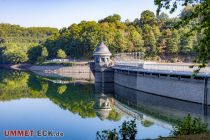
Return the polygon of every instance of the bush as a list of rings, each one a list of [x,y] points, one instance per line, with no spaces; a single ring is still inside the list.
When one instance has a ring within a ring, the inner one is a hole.
[[[97,132],[96,137],[97,140],[119,140],[117,139],[124,140],[135,140],[135,139],[137,132],[136,124],[135,120],[130,120],[132,121],[124,121],[122,125],[121,127],[120,125],[120,131],[118,132],[117,133],[116,129],[110,130],[104,130],[101,132]]]
[[[118,134],[116,130],[117,129],[112,129],[114,130],[104,130],[101,132],[97,132],[96,137],[97,140],[118,140],[119,139]]]
[[[72,62],[42,62],[44,63],[39,63],[39,65],[44,66],[70,66],[70,67],[74,65],[74,63]]]
[[[172,131],[172,134],[175,136],[185,135],[196,134],[209,133],[208,126],[208,124],[207,123],[203,123],[200,118],[192,118],[189,113],[182,121],[178,122],[178,123],[174,128]]]

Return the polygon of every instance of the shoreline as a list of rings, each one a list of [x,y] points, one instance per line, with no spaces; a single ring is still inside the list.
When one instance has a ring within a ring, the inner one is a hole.
[[[0,68],[10,69],[13,70],[17,70],[30,71],[30,67],[34,66],[31,64],[26,64],[28,63],[24,64],[0,64]]]
[[[82,64],[70,66],[56,65],[41,66],[29,64],[18,64],[14,65],[10,64],[2,64],[1,66],[0,64],[0,68],[4,68],[9,70],[13,70],[26,71],[34,73],[42,76],[51,77],[71,77],[75,79],[81,79],[82,76],[83,81],[85,78],[85,80],[89,79],[90,80],[94,80],[94,76],[89,66],[87,65],[80,65]]]

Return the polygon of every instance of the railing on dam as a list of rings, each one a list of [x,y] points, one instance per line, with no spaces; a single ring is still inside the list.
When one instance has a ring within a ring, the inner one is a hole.
[[[115,62],[115,67],[122,68],[129,70],[147,70],[161,71],[174,72],[192,72],[198,69],[198,67],[192,67],[194,68],[189,67],[193,64],[181,64],[161,63],[154,63],[142,62],[126,61],[119,61]],[[210,74],[210,67],[206,67],[204,68],[200,68],[202,69],[198,72],[201,73],[206,74]]]
[[[198,66],[192,66],[195,64],[191,63],[167,63],[149,62],[144,60],[144,53],[140,52],[133,52],[129,53],[119,53],[115,54],[113,58],[112,58],[114,65],[115,68],[122,68],[128,70],[145,70],[168,72],[172,73],[181,72],[185,73],[186,72],[188,74],[198,70]],[[199,73],[204,74],[208,74],[210,77],[210,67],[204,67],[206,68],[201,68],[199,71]]]
[[[197,66],[196,66],[192,68],[191,69],[192,64],[147,64],[143,65],[144,70],[145,69],[152,70],[161,70],[179,72],[192,72],[199,69],[198,68]],[[210,73],[210,67],[206,67],[204,68],[203,68],[198,72],[203,73]]]
[[[163,71],[174,72],[192,72],[196,70],[198,70],[198,66],[190,67],[194,64],[188,63],[178,63],[180,64],[174,63],[163,63],[149,62],[145,62],[144,59],[144,53],[138,52],[134,52],[130,53],[122,53],[116,54],[114,55],[114,59],[115,67],[120,67],[128,69],[136,69],[153,70]],[[200,73],[210,74],[210,67],[204,67],[206,68],[201,68],[199,72]]]
[[[122,61],[142,61],[144,58],[144,53],[142,52],[133,52],[129,53],[118,53],[114,55],[114,60],[115,62]]]
[[[162,71],[177,72],[192,72],[198,69],[198,67],[194,66],[196,67],[191,68],[192,64],[180,64],[164,63],[152,63],[142,62],[126,61],[117,61],[116,63],[115,61],[115,66],[129,69],[137,69],[154,70]],[[206,68],[200,68],[202,69],[198,72],[203,73],[210,74],[210,67],[204,67]]]

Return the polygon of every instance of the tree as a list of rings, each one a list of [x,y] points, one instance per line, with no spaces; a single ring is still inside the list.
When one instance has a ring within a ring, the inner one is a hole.
[[[169,19],[169,17],[166,13],[162,12],[161,13],[161,14],[157,16],[158,20],[164,20],[165,21]]]
[[[190,16],[192,13],[194,8],[191,6],[189,5],[185,7],[182,11],[180,15],[180,18],[183,19],[187,16]]]
[[[57,52],[57,57],[60,58],[66,58],[67,57],[65,52],[61,49],[60,48]]]
[[[167,46],[167,52],[171,54],[178,54],[179,48],[179,39],[180,37],[177,30],[172,30],[170,34],[170,37],[169,35],[166,42]]]
[[[36,46],[29,49],[27,53],[29,58],[29,62],[32,63],[34,63],[38,61],[38,57],[41,56],[42,52],[42,46],[38,45],[40,46]]]
[[[120,21],[121,20],[121,16],[117,14],[115,14],[110,16],[109,16],[101,20],[99,20],[99,23],[106,22],[113,22]]]
[[[163,28],[166,22],[170,19],[168,15],[165,13],[163,12],[159,15],[157,15],[158,24],[160,29],[164,29]]]
[[[199,63],[203,63],[199,66],[201,67],[205,67],[208,62],[210,58],[210,14],[210,1],[208,0],[178,0],[174,1],[168,0],[154,0],[155,4],[158,5],[157,12],[157,14],[159,14],[162,8],[169,9],[171,13],[175,11],[177,9],[177,5],[181,4],[184,6],[191,5],[195,8],[194,9],[191,13],[192,14],[186,14],[179,23],[178,25],[181,26],[187,25],[193,20],[195,20],[199,18],[199,22],[191,29],[191,32],[195,31],[204,33],[203,34],[203,35],[199,41],[199,42],[195,49],[197,53],[197,56],[195,62]]]
[[[151,26],[157,23],[154,13],[148,10],[146,10],[142,12],[141,15],[140,21],[141,25],[147,24]]]
[[[4,61],[7,63],[15,64],[18,63],[22,63],[28,61],[28,56],[26,52],[26,50],[25,52],[22,48],[21,50],[21,46],[16,45],[18,44],[12,43],[8,43],[4,48],[3,46],[2,54],[4,58]]]
[[[27,60],[31,58],[33,59],[28,62],[36,61],[39,56],[41,55],[41,51],[39,52],[35,51],[32,56],[32,51],[36,50],[35,47],[39,46],[39,44],[43,44],[47,38],[51,36],[51,35],[58,34],[58,29],[54,28],[44,27],[28,27],[30,28],[21,27],[18,25],[4,24],[0,24],[0,45],[4,47],[1,47],[1,63],[5,62],[6,63],[14,63],[12,64],[19,63],[23,63],[29,61]]]
[[[144,47],[147,48],[147,52],[148,56],[155,56],[157,52],[156,41],[155,36],[151,27],[152,26],[150,26],[147,24],[143,26],[143,30],[144,42]]]
[[[144,52],[145,51],[143,47],[144,43],[144,41],[142,37],[142,34],[138,32],[136,28],[134,26],[130,26],[129,29],[130,34],[129,35],[129,42],[130,40],[132,47],[133,45],[132,49],[133,48],[132,50]]]
[[[45,57],[44,58],[48,57],[48,51],[46,47],[43,47],[42,50],[41,56]]]
[[[126,140],[134,140],[136,139],[137,129],[136,121],[134,120],[130,120],[132,121],[124,121],[122,125],[121,124],[119,132],[116,131],[116,129],[110,130],[104,130],[100,132],[98,131],[96,134],[96,139],[99,140],[119,140],[117,139]]]
[[[193,51],[193,37],[195,36],[189,36],[189,37],[185,35],[190,31],[190,30],[186,28],[182,28],[179,30],[180,40],[180,49],[181,53],[188,54]]]
[[[37,60],[38,63],[41,64],[45,61],[48,56],[48,52],[46,48],[46,47],[41,46],[42,50],[41,52],[41,56],[38,57]]]

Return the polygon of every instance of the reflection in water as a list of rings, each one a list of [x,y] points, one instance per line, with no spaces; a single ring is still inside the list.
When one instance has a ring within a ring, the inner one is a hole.
[[[210,124],[210,112],[205,113],[203,106],[200,104],[182,101],[170,98],[159,96],[154,95],[146,93],[131,89],[123,87],[119,85],[115,84],[114,86],[115,92],[115,98],[121,102],[125,105],[127,105],[130,107],[134,108],[134,109],[149,115],[151,117],[160,120],[159,122],[168,122],[169,124],[173,124],[177,122],[177,120],[181,119],[182,118],[188,114],[190,114],[194,117],[199,117],[201,118],[209,124]]]
[[[15,99],[26,98],[46,98],[45,92],[46,93],[48,89],[48,84],[46,83],[41,82],[37,79],[33,77],[31,77],[28,73],[16,71],[14,72],[12,71],[0,70],[0,101],[6,101]]]
[[[104,120],[108,118],[111,110],[113,109],[114,102],[113,98],[109,97],[107,96],[109,95],[106,95],[102,93],[103,94],[95,94],[96,99],[96,103],[94,107],[96,113],[98,117],[102,120]]]
[[[23,98],[48,98],[62,109],[68,110],[73,113],[78,114],[83,118],[96,117],[96,113],[102,120],[102,115],[107,109],[107,116],[103,119],[115,120],[119,120],[120,113],[119,115],[113,108],[114,102],[112,95],[98,94],[94,94],[94,85],[90,83],[84,83],[82,84],[74,83],[65,84],[62,82],[58,84],[53,82],[47,78],[42,77],[27,73],[19,71],[13,71],[1,70],[0,79],[0,90],[1,88],[0,97],[0,101],[6,101],[18,99]],[[59,80],[62,81],[62,79]]]
[[[145,111],[143,111],[148,109],[149,104],[145,104],[142,110],[137,110],[132,104],[141,105],[139,101],[143,99],[143,96],[137,100],[138,95],[131,94],[129,90],[109,84],[104,85],[103,94],[101,91],[101,84],[94,84],[87,82],[63,82],[66,81],[71,81],[71,79],[62,79],[38,76],[33,74],[17,71],[0,70],[0,112],[1,116],[0,123],[1,123],[0,130],[7,129],[48,129],[53,128],[64,132],[69,139],[95,139],[96,132],[100,130],[118,128],[124,120],[129,120],[135,118],[137,119],[137,125],[138,131],[137,138],[156,138],[161,135],[164,136],[168,136],[171,128],[168,120],[164,121],[160,120],[156,114],[149,114]],[[12,117],[15,113],[18,117]],[[112,98],[114,94],[117,98]],[[62,112],[66,110],[69,113]],[[12,123],[10,117],[14,120]],[[113,93],[115,88],[115,94]],[[59,106],[59,109],[55,108]]]

